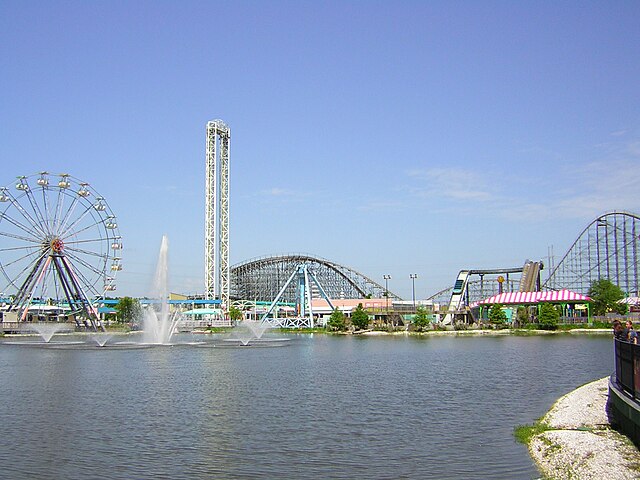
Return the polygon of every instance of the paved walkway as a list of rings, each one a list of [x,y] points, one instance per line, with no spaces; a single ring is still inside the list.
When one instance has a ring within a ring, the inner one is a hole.
[[[544,475],[551,479],[621,479],[640,479],[640,452],[627,437],[611,429],[607,418],[606,409],[608,394],[608,376],[580,387],[559,399],[541,421],[552,429],[534,436],[528,447],[531,455]]]

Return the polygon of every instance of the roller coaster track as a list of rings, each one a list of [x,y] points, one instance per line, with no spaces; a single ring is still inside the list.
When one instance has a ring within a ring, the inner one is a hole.
[[[554,290],[567,289],[586,295],[593,281],[607,279],[618,286],[628,295],[636,295],[640,290],[639,262],[640,258],[640,216],[624,211],[612,211],[597,217],[581,232],[556,267],[552,269],[549,278],[543,283],[545,288]]]
[[[354,269],[313,255],[296,253],[261,257],[248,260],[236,265],[231,268],[231,296],[235,298],[254,299],[268,301],[272,300],[276,297],[291,275],[301,265],[307,265],[312,271],[330,298],[382,298],[385,293],[385,288],[370,278],[358,272]],[[296,302],[296,286],[292,284],[282,295],[282,301],[289,302]],[[387,295],[394,300],[401,298],[390,290]]]

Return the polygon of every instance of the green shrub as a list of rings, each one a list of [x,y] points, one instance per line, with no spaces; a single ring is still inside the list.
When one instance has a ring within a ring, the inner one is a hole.
[[[365,312],[361,303],[351,312],[351,320],[352,324],[356,330],[363,330],[367,328],[369,324],[369,316],[367,312]]]
[[[412,322],[415,330],[419,332],[426,331],[429,327],[429,320],[427,312],[425,308],[421,306],[418,306]]]
[[[558,323],[560,315],[557,309],[551,304],[543,303],[540,307],[538,319],[539,319],[539,328],[543,330],[556,330],[558,327]]]
[[[506,314],[502,309],[502,305],[498,304],[494,304],[491,308],[488,315],[489,319],[489,322],[493,327],[498,329],[505,328],[507,318]]]
[[[342,331],[346,330],[346,324],[345,317],[344,313],[337,308],[335,308],[330,317],[327,323],[327,328],[331,331]]]

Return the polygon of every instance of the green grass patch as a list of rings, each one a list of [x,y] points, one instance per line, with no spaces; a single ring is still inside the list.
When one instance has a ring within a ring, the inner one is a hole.
[[[531,425],[519,425],[514,428],[514,437],[518,442],[523,444],[528,445],[533,437],[544,432],[553,429],[547,424],[543,423],[539,420]]]
[[[233,331],[233,327],[207,327],[205,331],[209,333],[228,333]]]
[[[522,328],[518,329],[513,329],[512,331],[513,335],[518,336],[535,336],[539,335],[539,332],[532,329]]]
[[[307,328],[289,328],[281,327],[276,330],[282,333],[328,333],[325,327],[321,327]]]

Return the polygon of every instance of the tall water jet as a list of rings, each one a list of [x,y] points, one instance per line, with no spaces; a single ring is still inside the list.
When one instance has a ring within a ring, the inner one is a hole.
[[[154,279],[152,294],[152,298],[158,301],[156,305],[150,305],[145,310],[143,316],[143,342],[150,344],[169,344],[172,336],[176,329],[180,316],[177,312],[170,314],[168,299],[169,295],[168,284],[168,239],[166,235],[163,235]]]

